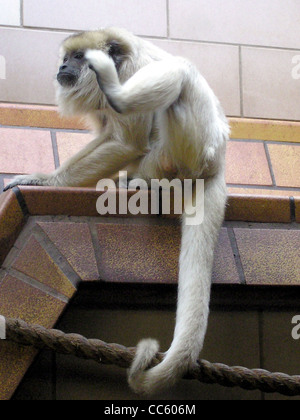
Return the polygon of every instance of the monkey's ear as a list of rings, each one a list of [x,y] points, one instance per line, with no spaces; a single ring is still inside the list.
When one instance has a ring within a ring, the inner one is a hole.
[[[125,57],[125,53],[120,42],[116,41],[117,40],[113,40],[108,43],[108,53],[109,55],[113,60],[117,69],[118,71]]]

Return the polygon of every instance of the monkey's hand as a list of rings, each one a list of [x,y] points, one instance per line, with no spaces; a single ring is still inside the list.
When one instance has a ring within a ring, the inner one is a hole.
[[[121,88],[118,75],[113,59],[103,52],[99,50],[86,50],[85,57],[89,64],[90,69],[94,71],[96,74],[98,85],[105,95],[109,103],[114,110],[119,113],[122,113]]]
[[[89,66],[96,74],[99,78],[98,83],[99,81],[102,90],[107,84],[112,83],[119,83],[119,81],[117,73],[113,59],[103,52],[99,50],[90,50],[92,49],[86,51],[85,56],[89,64]]]
[[[54,184],[51,184],[51,177],[50,175],[35,173],[37,174],[29,175],[23,175],[17,176],[4,188],[4,192],[15,187],[19,185],[38,186],[49,186]]]

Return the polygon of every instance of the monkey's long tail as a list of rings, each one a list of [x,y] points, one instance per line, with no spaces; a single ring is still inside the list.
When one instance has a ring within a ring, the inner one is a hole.
[[[202,349],[207,327],[214,251],[219,232],[224,216],[226,201],[226,187],[223,174],[219,175],[207,181],[205,187],[204,217],[201,224],[191,225],[190,217],[185,212],[182,223],[182,239],[180,259],[178,298],[176,324],[173,341],[164,359],[159,365],[147,370],[159,349],[157,341],[149,339],[141,341],[138,346],[136,356],[129,372],[129,384],[134,391],[140,394],[153,394],[173,385],[195,364]],[[193,191],[193,201],[195,201],[197,189]],[[197,214],[202,213],[198,203]]]

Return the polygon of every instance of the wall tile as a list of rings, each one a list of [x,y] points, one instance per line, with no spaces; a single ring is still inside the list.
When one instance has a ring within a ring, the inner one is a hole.
[[[300,4],[297,0],[220,0],[170,0],[170,33],[172,37],[178,38],[217,42],[295,48],[299,48],[299,26]]]
[[[291,187],[300,188],[300,146],[285,145],[269,144],[268,147],[269,151],[276,182],[277,185],[283,187]]]
[[[84,223],[38,223],[50,239],[64,256],[72,267],[78,274],[82,280],[89,281],[94,281],[99,279],[99,275],[92,242],[92,239],[88,224]]]
[[[299,81],[292,78],[293,65],[292,60],[295,55],[299,55],[300,37],[298,27],[300,4],[297,0],[242,0],[212,0],[208,2],[204,0],[169,0],[169,35],[168,33],[167,0],[66,0],[62,2],[58,0],[24,0],[24,25],[38,30],[26,29],[0,28],[0,57],[6,66],[6,80],[2,79],[0,73],[0,101],[33,104],[55,104],[55,94],[52,82],[55,77],[58,47],[61,42],[70,32],[97,28],[111,25],[124,27],[139,35],[150,37],[157,37],[153,42],[171,52],[188,58],[196,64],[219,98],[227,115],[274,119],[300,120],[300,111],[298,106],[300,97]],[[0,0],[0,25],[20,26],[20,0]],[[239,49],[238,45],[242,45],[243,101],[243,112],[241,112],[239,57]],[[39,28],[61,29],[66,32],[39,31]],[[170,35],[174,40],[157,39]],[[77,13],[69,13],[70,8]],[[35,46],[30,48],[30,55],[27,46]]]
[[[68,34],[64,33],[18,29],[8,29],[0,28],[0,54],[6,59],[6,80],[0,79],[0,101],[43,104],[55,104],[55,91],[53,86],[53,82],[57,71],[58,50],[61,43]]]
[[[53,153],[50,132],[34,130],[1,128],[0,131],[0,172],[5,173],[20,173],[27,174],[35,172],[50,172],[55,169]],[[23,153],[19,153],[21,149]]]
[[[239,64],[239,54],[238,47],[233,46],[208,44],[188,42],[163,40],[153,39],[152,42],[161,48],[172,54],[185,57],[195,64],[201,73],[206,79],[218,97],[227,115],[234,116],[240,116],[240,87]],[[223,76],[226,71],[226,77]]]
[[[8,103],[0,103],[0,124],[6,126],[18,126],[44,128],[66,129],[77,130],[83,130],[87,128],[86,124],[78,118],[62,117],[59,115],[57,107],[37,105],[20,104]],[[52,82],[52,77],[49,81],[49,83]]]
[[[227,149],[226,164],[226,179],[228,184],[264,185],[268,186],[272,185],[272,180],[263,143],[229,141]]]
[[[219,236],[219,240],[215,252],[214,265],[213,269],[212,282],[220,284],[239,284],[240,282],[239,275],[237,269],[233,252],[227,230],[226,228],[222,228]]]
[[[247,284],[258,285],[266,285],[270,284],[285,285],[300,285],[300,253],[299,249],[300,237],[300,231],[296,230],[262,229],[238,229],[234,230],[236,236]]]
[[[91,134],[80,133],[58,132],[56,134],[58,150],[60,164],[64,163],[68,159],[85,147],[90,142],[95,139],[95,136]]]
[[[255,195],[255,192],[252,196],[249,193],[245,195],[240,194],[229,197],[228,205],[226,209],[226,221],[238,221],[264,223],[290,223],[291,219],[290,200],[289,196],[282,197],[280,196],[268,196],[268,194]]]
[[[103,281],[114,282],[141,283],[172,283],[177,282],[178,276],[178,263],[180,248],[180,226],[158,226],[136,225],[102,224],[97,224],[98,237],[101,254],[99,258],[101,269],[100,276]],[[147,243],[147,248],[145,251],[145,243]]]
[[[269,189],[259,189],[253,188],[233,187],[229,187],[228,190],[229,194],[248,195],[258,196],[262,196],[287,197],[296,197],[300,198],[300,190],[291,190]]]
[[[20,0],[0,0],[0,8],[1,12],[0,17],[0,25],[18,26],[21,22],[20,21],[21,14],[20,16]]]
[[[296,220],[299,224],[300,222],[300,197],[296,197],[298,198],[295,198],[296,215]]]
[[[15,269],[45,285],[53,289],[71,299],[76,290],[75,288],[56,263],[34,237],[32,236],[29,240],[12,266]]]
[[[58,0],[24,0],[24,24],[31,27],[36,27],[57,28],[71,30],[84,30],[97,29],[105,26],[116,26],[123,27],[139,35],[167,36],[167,9],[165,0],[104,0],[100,1],[96,0],[66,0],[62,1]],[[70,14],[70,10],[75,11]]]
[[[4,317],[19,318],[29,323],[41,325],[47,328],[52,328],[67,304],[11,276],[7,275],[0,283],[0,312]],[[1,385],[0,390],[0,400],[4,400],[9,399],[29,367],[38,351],[30,347],[24,347],[10,342],[0,341],[0,381]]]
[[[11,191],[9,191],[0,195],[0,266],[2,264],[15,241],[21,229],[24,222],[24,216],[17,199],[15,194]]]
[[[230,118],[231,131],[231,138],[238,139],[246,139],[284,142],[291,143],[295,143],[299,142],[300,134],[300,121],[288,121],[272,120],[260,119],[238,118]]]
[[[292,60],[295,55],[300,55],[300,51],[289,51],[268,49],[248,48],[242,48],[243,97],[244,107],[244,117],[265,118],[296,120],[300,120],[300,110],[299,106],[300,98],[300,80],[295,80],[292,76],[293,67]],[[300,44],[298,41],[298,49]]]
[[[93,190],[82,188],[77,188],[67,187],[63,188],[51,187],[46,188],[34,186],[33,187],[27,186],[20,186],[19,188],[26,202],[28,210],[31,215],[68,215],[72,214],[74,216],[89,216],[94,217],[99,215],[96,208],[96,202],[100,194],[93,189]]]

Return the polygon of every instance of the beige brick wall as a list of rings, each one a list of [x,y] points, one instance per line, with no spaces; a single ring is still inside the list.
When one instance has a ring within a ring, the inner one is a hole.
[[[275,119],[300,120],[300,33],[299,29],[300,7],[300,0],[63,0],[0,0],[0,101],[39,104],[55,104],[53,82],[55,77],[58,46],[63,39],[74,31],[90,29],[111,25],[125,27],[138,35],[148,38],[163,48],[175,54],[185,56],[194,62],[218,95],[228,116],[236,116]]]

